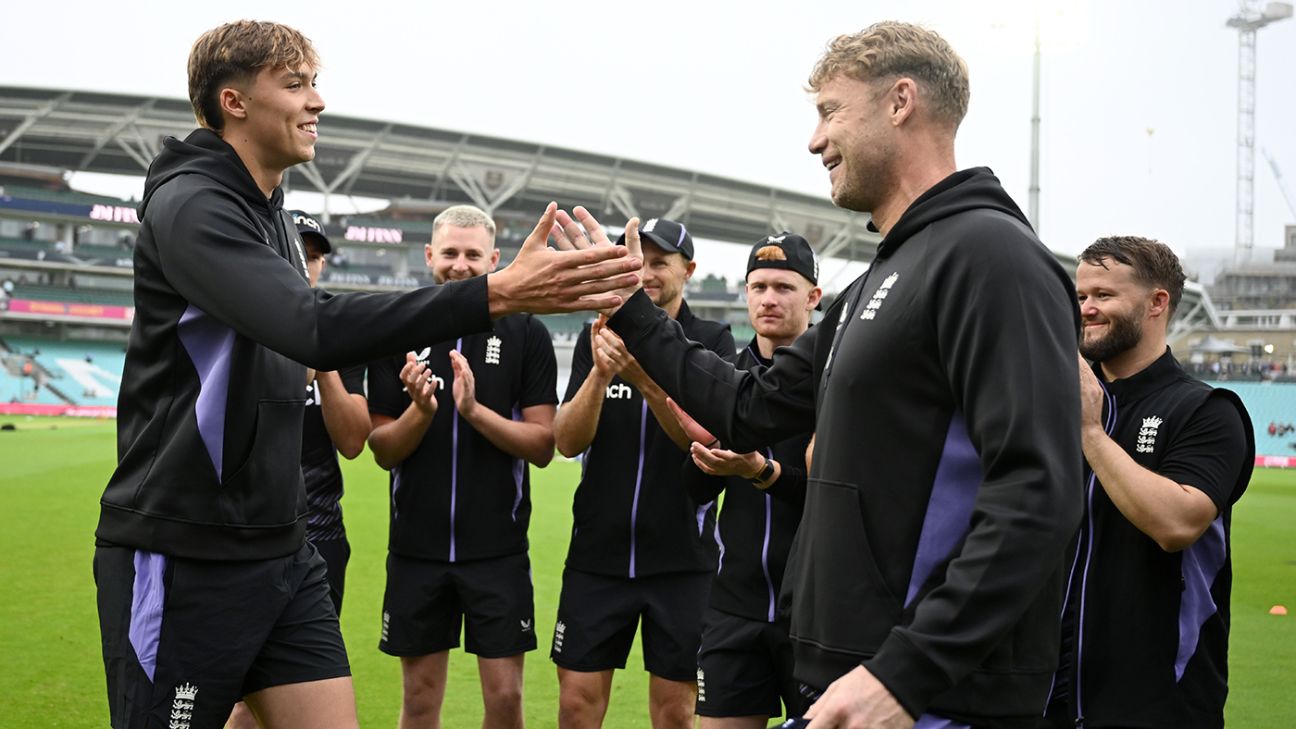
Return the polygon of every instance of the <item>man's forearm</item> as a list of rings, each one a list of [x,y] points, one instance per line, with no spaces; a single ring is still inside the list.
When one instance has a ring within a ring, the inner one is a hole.
[[[370,434],[368,441],[376,461],[380,467],[389,470],[399,464],[407,458],[417,449],[434,417],[411,403],[399,418],[376,425]]]
[[[554,432],[552,427],[541,423],[511,420],[486,407],[479,404],[473,410],[470,416],[464,416],[470,425],[500,450],[541,467],[546,466],[552,460],[554,448]]]
[[[570,458],[584,451],[590,444],[595,436],[603,402],[610,379],[600,375],[597,370],[592,370],[573,398],[559,408],[554,421],[554,437],[557,448],[563,455]]]
[[[650,379],[645,379],[636,386],[662,429],[681,450],[687,451],[691,441],[668,406],[666,393]]]
[[[316,382],[319,390],[321,411],[329,437],[342,455],[348,459],[353,459],[362,451],[372,426],[364,396],[347,392],[337,371],[324,371],[317,374]]]
[[[1142,467],[1117,443],[1099,428],[1086,428],[1082,440],[1086,460],[1111,500],[1124,517],[1167,552],[1181,551],[1196,541],[1215,518],[1217,511],[1213,501],[1202,491],[1179,483]]]

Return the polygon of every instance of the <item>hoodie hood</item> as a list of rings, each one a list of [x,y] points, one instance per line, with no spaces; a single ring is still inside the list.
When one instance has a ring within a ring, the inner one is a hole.
[[[169,136],[164,138],[162,150],[150,165],[146,178],[143,199],[137,213],[142,220],[153,194],[165,183],[181,175],[198,174],[214,179],[245,198],[249,204],[273,211],[282,207],[283,195],[281,188],[276,188],[268,201],[236,151],[217,134],[209,129],[201,128],[194,131],[183,141]]]
[[[975,209],[991,209],[1010,215],[1030,227],[1028,219],[1002,187],[1000,182],[990,169],[985,167],[977,167],[953,173],[918,197],[905,211],[892,229],[879,245],[878,257],[889,256],[910,237],[938,220]]]

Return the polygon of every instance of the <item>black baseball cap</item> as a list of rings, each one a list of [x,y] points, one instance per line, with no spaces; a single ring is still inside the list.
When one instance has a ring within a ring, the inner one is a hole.
[[[641,239],[646,238],[665,251],[681,253],[687,260],[692,260],[694,256],[694,246],[691,236],[683,224],[675,221],[663,218],[650,218],[639,226],[639,232]],[[623,245],[625,241],[624,232],[617,240],[617,245]]]
[[[303,236],[314,236],[321,248],[322,252],[327,254],[332,252],[332,246],[325,233],[322,225],[315,218],[300,210],[289,211],[299,234]]]
[[[785,231],[777,235],[767,236],[754,245],[749,255],[746,271],[747,274],[756,269],[767,268],[790,270],[800,274],[817,286],[818,270],[818,263],[812,248],[805,238]]]

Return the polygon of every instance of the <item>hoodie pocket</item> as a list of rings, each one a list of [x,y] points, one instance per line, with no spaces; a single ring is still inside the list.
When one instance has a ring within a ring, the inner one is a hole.
[[[294,523],[303,509],[305,499],[300,460],[301,430],[304,406],[302,400],[280,401],[263,401],[258,402],[256,420],[247,459],[223,482],[220,502],[225,522],[232,525],[272,527]]]
[[[901,622],[902,604],[887,584],[880,569],[866,529],[861,494],[853,484],[811,479],[793,563],[789,565],[787,579],[792,581],[793,603],[792,633],[798,638],[831,650],[848,653],[862,657],[872,655],[894,626]]]

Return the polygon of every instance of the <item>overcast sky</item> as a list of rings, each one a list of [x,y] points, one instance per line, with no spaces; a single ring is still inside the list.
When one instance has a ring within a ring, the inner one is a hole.
[[[326,139],[328,112],[490,134],[650,161],[827,196],[827,174],[805,149],[816,115],[802,84],[829,38],[887,18],[923,23],[944,34],[970,64],[972,101],[958,139],[958,164],[991,166],[1024,210],[1028,196],[1033,8],[1032,0],[795,2],[660,0],[653,2],[470,2],[401,4],[383,0],[295,5],[234,0],[216,4],[144,2],[9,3],[4,12],[5,38],[0,47],[0,83],[185,97],[185,61],[192,42],[204,29],[245,16],[293,24],[312,38],[324,61],[319,84],[328,106],[319,131]],[[1124,233],[1159,237],[1181,253],[1230,248],[1234,237],[1237,32],[1224,26],[1238,5],[1227,0],[1041,0],[1044,40],[1041,234],[1054,249],[1075,253],[1099,234]],[[1284,20],[1259,31],[1256,135],[1287,173],[1287,187],[1296,188],[1296,20]],[[1256,153],[1255,236],[1257,248],[1281,246],[1282,225],[1295,221],[1262,154]]]

